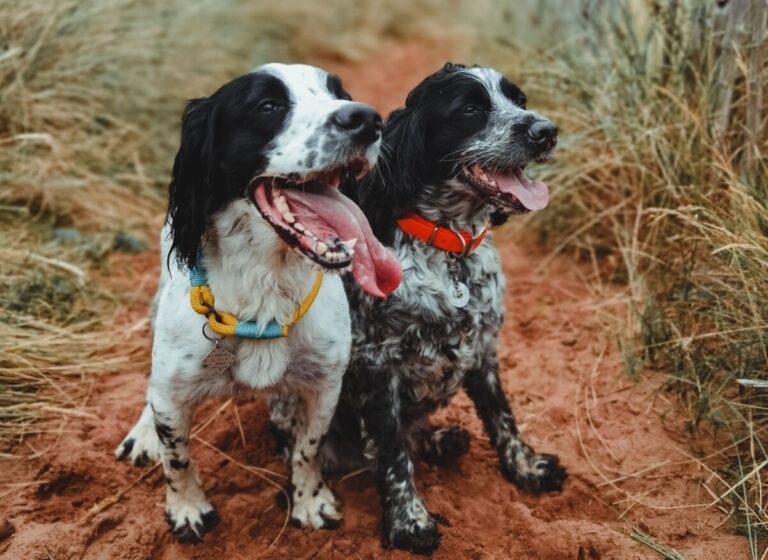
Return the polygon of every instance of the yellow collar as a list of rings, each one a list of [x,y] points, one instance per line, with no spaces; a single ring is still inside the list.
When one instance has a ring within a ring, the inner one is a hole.
[[[252,339],[269,339],[287,337],[290,328],[306,314],[314,302],[322,284],[323,274],[318,272],[312,288],[307,296],[298,307],[290,321],[286,324],[281,324],[274,318],[264,326],[255,321],[240,321],[234,315],[224,312],[217,311],[214,307],[214,297],[207,280],[207,272],[202,261],[202,253],[198,257],[198,264],[190,270],[190,302],[194,311],[207,317],[209,326],[213,332],[222,336],[233,336]]]

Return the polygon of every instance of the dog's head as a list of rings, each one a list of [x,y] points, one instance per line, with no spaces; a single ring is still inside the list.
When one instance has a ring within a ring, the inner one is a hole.
[[[337,77],[315,67],[300,65],[268,64],[227,83],[210,96],[189,101],[182,120],[181,144],[175,160],[169,191],[169,218],[172,236],[172,251],[181,266],[193,266],[212,216],[235,199],[247,198],[284,243],[325,270],[340,271],[351,268],[356,280],[369,292],[379,296],[392,291],[399,281],[399,266],[393,256],[378,243],[359,209],[335,188],[345,176],[361,177],[374,165],[379,153],[382,126],[380,117],[372,108],[352,101]]]
[[[549,158],[557,142],[557,128],[549,120],[526,108],[526,97],[519,88],[498,72],[490,68],[470,67],[450,63],[425,79],[408,95],[405,106],[393,112],[385,128],[383,161],[379,164],[383,175],[384,189],[377,193],[367,192],[365,196],[372,199],[388,197],[392,215],[369,215],[376,231],[382,231],[382,219],[391,223],[400,216],[414,210],[413,204],[426,186],[432,194],[439,191],[453,201],[464,197],[506,213],[521,213],[544,208],[548,202],[548,190],[543,182],[529,179],[524,172],[526,165]],[[383,207],[380,200],[374,206]]]

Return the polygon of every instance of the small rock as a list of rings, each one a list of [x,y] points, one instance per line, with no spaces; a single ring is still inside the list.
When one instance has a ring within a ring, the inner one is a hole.
[[[594,546],[592,542],[588,541],[586,543],[579,545],[577,560],[600,560],[600,555],[598,551]]]
[[[74,245],[80,243],[82,240],[82,235],[77,229],[73,228],[61,227],[63,228],[56,228],[53,232],[53,240],[62,245]]]
[[[9,537],[14,533],[16,529],[14,525],[7,519],[0,523],[0,542],[1,542]]]
[[[148,245],[145,241],[134,236],[124,231],[116,232],[113,242],[113,249],[118,251],[130,253],[141,252],[148,250]]]

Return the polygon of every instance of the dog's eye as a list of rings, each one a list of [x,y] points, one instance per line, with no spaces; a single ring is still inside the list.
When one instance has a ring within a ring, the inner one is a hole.
[[[480,105],[472,103],[465,105],[461,111],[465,114],[473,114],[482,113],[484,110]]]
[[[270,100],[266,100],[258,105],[257,110],[262,113],[268,113],[273,112],[283,107],[283,105],[278,102]]]

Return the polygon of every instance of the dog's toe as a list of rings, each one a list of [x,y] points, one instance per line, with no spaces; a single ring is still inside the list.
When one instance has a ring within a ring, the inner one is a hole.
[[[383,520],[383,542],[385,546],[398,548],[419,554],[429,554],[438,548],[441,537],[438,524],[448,525],[448,521],[440,515],[428,512],[420,500],[414,500],[409,503],[402,503],[399,508],[385,510]]]
[[[446,527],[450,527],[451,525],[447,518],[446,518],[440,514],[433,512],[429,512],[430,517],[439,525],[445,526]]]
[[[567,477],[567,470],[561,465],[557,456],[546,454],[536,456],[535,469],[539,482],[540,492],[560,492]]]
[[[435,433],[436,439],[436,443],[439,447],[441,456],[445,458],[456,458],[464,454],[468,451],[470,438],[468,431],[463,428],[456,426],[452,426],[442,429]]]
[[[188,521],[180,525],[178,525],[176,520],[170,512],[166,511],[166,520],[168,523],[172,534],[180,543],[189,544],[198,543],[202,541],[200,532],[199,534]]]
[[[295,492],[293,496],[293,506],[291,512],[291,524],[296,527],[314,529],[334,529],[339,527],[342,517],[336,498],[326,485],[308,494]]]
[[[201,516],[203,528],[205,532],[209,532],[218,525],[220,519],[217,513],[214,509],[212,509],[204,513]]]
[[[439,547],[441,536],[440,531],[435,523],[432,522],[426,525],[414,523],[405,528],[393,530],[388,545],[397,548],[409,551],[416,554],[430,554]]]
[[[172,534],[182,543],[196,543],[201,542],[204,534],[212,530],[219,523],[219,517],[215,510],[211,509],[205,512],[193,511],[180,511],[173,513],[167,510],[166,513],[166,519],[170,527]]]
[[[321,510],[320,515],[323,519],[323,529],[331,530],[336,529],[340,526],[341,522],[341,514],[337,511],[330,515]]]
[[[507,479],[524,491],[533,494],[539,494],[549,492],[560,492],[567,477],[567,470],[561,465],[558,456],[547,454],[531,454],[515,464],[507,463],[502,463],[502,471]]]
[[[219,521],[219,516],[210,504],[201,496],[196,499],[181,496],[174,492],[169,494],[169,499],[166,505],[166,519],[174,536],[182,543],[196,543],[202,541],[203,535],[215,528]]]
[[[126,459],[130,454],[133,448],[136,440],[128,435],[120,444],[115,451],[116,460],[119,461]]]
[[[154,463],[160,460],[161,446],[160,442],[153,425],[149,425],[139,422],[128,434],[115,451],[115,456],[118,461],[127,460],[135,466],[144,467]]]

